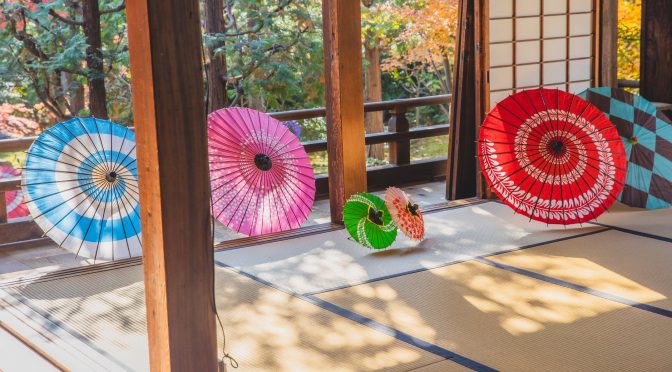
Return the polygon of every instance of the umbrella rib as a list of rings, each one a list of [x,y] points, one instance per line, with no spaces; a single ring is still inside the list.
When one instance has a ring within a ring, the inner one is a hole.
[[[124,206],[124,210],[127,216],[131,216],[126,207],[127,205],[133,207],[132,210],[133,214],[137,217],[137,221],[141,220],[140,216],[136,209],[139,204],[139,202],[130,196],[125,193],[121,193],[121,198],[123,198],[122,206]],[[129,218],[131,225],[136,236],[140,235],[141,231],[141,227],[136,229],[132,219]],[[141,248],[142,246],[142,242],[139,238],[138,240]],[[134,203],[130,202],[133,201]]]
[[[35,141],[41,145],[49,148],[54,151],[67,156],[84,165],[88,166],[92,172],[95,168],[95,164],[86,158],[82,160],[75,157],[62,150],[59,150],[48,144],[44,142],[38,137]],[[38,153],[28,152],[32,155],[39,157],[43,159],[61,163],[69,165],[78,168],[81,166],[74,165],[70,163],[57,159],[53,159],[49,157],[42,155],[36,154]]]
[[[77,120],[80,125],[84,131],[87,137],[93,146],[95,150],[96,150],[94,154],[98,154],[99,160],[101,160],[101,163],[103,166],[105,173],[108,173],[109,169],[107,168],[106,159],[104,156],[102,159],[100,159],[101,155],[99,154],[99,150],[96,143],[95,142],[91,136],[88,130],[81,119],[78,116]],[[84,147],[88,150],[86,146]]]
[[[84,145],[84,143],[80,140],[79,136],[75,136],[73,132],[68,128],[68,125],[63,125],[62,128],[63,128],[81,145],[84,150],[85,148],[88,152],[89,150],[89,146]],[[100,156],[97,152],[93,152],[89,154],[97,160],[97,161],[101,161]],[[93,142],[91,138],[88,134],[88,130],[87,132],[86,129],[84,131],[92,145],[94,143]],[[75,119],[80,125],[84,129],[84,125],[80,118]],[[67,143],[68,145],[69,146],[77,151],[75,147],[74,147],[68,144],[72,141]]]
[[[256,199],[255,204],[255,210],[259,205],[260,194],[257,192],[252,194],[257,197],[250,197],[244,212],[242,216],[247,216],[247,211],[249,210],[252,203],[252,199]],[[259,172],[254,176],[256,176],[253,182],[250,183],[254,185],[251,189],[258,190],[261,186],[261,181],[263,177],[263,172]],[[258,214],[255,213],[253,223],[251,224],[250,233],[256,226],[257,221],[256,221]],[[241,218],[240,223],[238,227],[238,231],[242,230],[243,224],[243,218]],[[252,234],[247,234],[250,235]]]
[[[78,185],[69,189],[60,191],[46,195],[42,195],[37,198],[32,198],[25,202],[34,202],[56,195],[60,194],[64,192],[79,188],[83,190],[79,193],[72,196],[67,200],[60,204],[53,206],[47,210],[40,213],[32,219],[36,219],[50,212],[73,199],[97,186],[94,181],[83,185]],[[86,187],[86,190],[83,188]]]
[[[103,206],[103,213],[100,221],[104,223],[108,204],[109,205],[111,189],[114,187],[110,184],[104,192],[106,200]],[[104,229],[101,227],[98,234],[98,239],[96,245],[96,249],[94,255],[94,264],[97,259],[97,256],[100,246]],[[112,241],[113,248],[112,246],[112,251],[114,251],[114,246]],[[112,259],[114,259],[114,253],[112,253]],[[112,226],[112,233],[113,231],[113,224]]]
[[[279,190],[275,190],[277,188],[273,188],[277,195],[281,195],[280,196],[283,200],[286,206],[288,206],[293,215],[296,222],[297,222],[297,226],[298,226],[302,225],[291,206],[290,200],[287,199],[288,197],[287,193],[280,193]],[[275,181],[279,183],[280,185],[279,187],[283,188],[283,190],[287,191],[282,182],[278,182],[279,180],[278,178],[279,176],[275,174],[271,174]],[[302,213],[307,220],[308,216],[302,211]],[[299,198],[304,204],[305,206],[305,201],[303,198]],[[276,210],[278,209],[276,204]],[[284,210],[283,208],[283,212],[287,212]],[[299,189],[300,191],[300,188],[296,188]],[[308,196],[310,195],[305,194]],[[288,221],[289,223],[289,218]]]
[[[111,165],[107,158],[106,149],[105,149],[100,130],[98,130],[99,126],[99,125],[96,118],[94,117],[93,116],[93,120],[96,127],[96,133],[98,137],[100,145],[100,148],[103,154],[103,158],[104,158],[106,163],[108,172],[111,170]],[[111,132],[110,135],[111,137]],[[95,258],[94,261],[95,263]]]
[[[525,129],[529,128],[529,126],[523,127],[522,125],[518,125],[511,123],[506,120],[495,115],[492,112],[487,115],[496,119],[501,121],[501,122],[510,126],[514,128],[515,129],[521,130],[531,136],[541,141],[541,137],[532,131],[530,130],[523,130],[524,127]],[[487,124],[481,127],[481,130],[486,129],[493,129],[494,124],[490,123]],[[510,134],[517,135],[516,133],[504,132]],[[524,119],[521,123],[521,124],[525,122]]]
[[[241,218],[241,221],[237,230],[239,233],[242,226],[243,220],[246,215],[248,209],[251,202],[251,199],[250,199],[243,214]],[[242,203],[238,203],[235,210],[229,220],[227,224],[228,225],[239,210]],[[253,174],[254,180],[261,176],[257,173],[258,174]]]
[[[548,112],[545,104],[544,103],[545,110],[541,110],[537,108],[534,101],[530,95],[528,90],[524,90],[522,93],[525,95],[532,106],[536,110],[535,114],[539,115],[541,120],[541,114],[543,113],[547,120],[543,120],[540,124],[547,133],[553,131],[552,121]],[[543,96],[543,90],[539,90],[534,92],[539,94],[539,96],[543,102],[544,99]]]
[[[88,163],[93,169],[97,164],[83,153],[81,152],[75,147],[70,144],[73,141],[66,141],[61,138],[52,132],[54,130],[48,130],[43,132],[51,136],[56,139],[64,145],[64,148],[68,147],[73,150],[77,153],[82,156],[82,159],[76,159],[76,160],[84,163]],[[86,148],[78,138],[74,136],[67,127],[67,125],[61,126],[78,142],[82,145],[82,147]],[[45,145],[45,143],[38,137],[35,141]],[[56,150],[54,147],[53,149],[58,152],[64,153],[63,150]],[[72,155],[68,154],[67,155],[72,157]]]
[[[72,208],[56,223],[51,226],[48,230],[44,232],[44,235],[47,235],[52,229],[56,227],[68,216],[72,213],[76,211],[79,207],[81,205],[86,201],[91,201],[86,197],[81,200]],[[87,207],[83,214],[79,214],[79,216],[76,221],[71,228],[59,245],[60,248],[62,245],[72,233],[86,213],[87,213],[89,209],[94,203],[90,203]],[[94,200],[100,194],[102,190],[98,188],[95,192]],[[78,196],[85,192],[82,192],[77,195]],[[63,203],[58,206],[64,205]]]
[[[34,153],[30,153],[31,158],[33,156],[46,160],[53,162],[64,164],[74,168],[79,169],[80,167],[76,165],[60,160],[54,159],[41,155]],[[97,170],[93,168],[92,168],[87,170],[87,171],[91,171],[91,173],[96,173],[101,175],[104,174]],[[25,169],[29,169],[27,168],[22,168]]]
[[[131,257],[130,246],[128,240],[128,234],[125,228],[125,226],[123,222],[123,217],[119,219],[122,229],[124,235],[124,239],[126,244],[129,257]],[[122,192],[115,187],[113,190],[114,190],[115,201],[117,206],[117,215],[121,216],[121,207],[119,201],[119,200],[121,196],[120,193]],[[126,212],[127,217],[128,216],[128,212]],[[114,248],[113,250],[113,255],[114,253]]]
[[[227,210],[229,205],[235,200],[238,195],[242,190],[242,188],[239,188],[236,193],[236,194],[232,196],[228,203],[222,209],[215,218],[219,220],[219,218],[224,211]],[[230,189],[221,195],[215,203],[217,203],[230,193],[235,188],[230,188]],[[239,179],[240,178],[238,182],[233,186],[236,187],[241,183],[246,179],[240,175]],[[217,189],[221,187],[227,185],[225,184],[218,186],[218,188]]]
[[[91,218],[89,218],[89,222],[87,226],[87,228],[81,240],[80,245],[76,253],[76,257],[78,257],[82,247],[83,247],[84,243],[93,223],[95,215],[97,214],[99,208],[102,203],[102,200],[95,200],[91,205],[97,201],[98,202],[94,211]],[[101,192],[105,192],[103,188],[100,188]],[[95,262],[95,256],[94,258],[94,264]],[[88,213],[88,209],[87,207],[87,211]]]

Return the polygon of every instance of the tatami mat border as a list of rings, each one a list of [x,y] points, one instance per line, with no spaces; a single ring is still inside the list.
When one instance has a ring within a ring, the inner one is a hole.
[[[312,295],[303,295],[278,286],[268,281],[220,262],[216,261],[216,265],[253,280],[269,287],[279,290],[292,296],[317,306],[323,309],[393,337],[398,340],[426,351],[445,358],[475,371],[486,372],[496,371],[497,370],[449,350],[422,340],[411,335],[380,323],[372,319],[343,308]]]
[[[584,286],[531,271],[491,260],[484,257],[477,257],[475,260],[482,263],[504,270],[536,279],[542,281],[560,286],[588,294],[625,305],[667,317],[672,319],[672,311],[651,305],[630,300],[626,298],[609,293]]]
[[[612,225],[595,222],[588,222],[591,224],[598,226],[606,227],[611,229],[630,234],[648,238],[663,241],[668,243],[672,243],[672,238],[657,235],[630,229]]]
[[[360,285],[367,284],[397,277],[440,268],[461,263],[480,258],[490,257],[516,251],[528,249],[563,241],[593,235],[611,230],[608,228],[604,228],[604,229],[592,231],[575,235],[554,239],[547,241],[535,243],[511,249],[502,250],[485,255],[476,256],[432,266],[426,267],[389,275],[366,280],[359,282],[318,291],[303,293],[303,295],[318,295],[333,291],[349,288]]]

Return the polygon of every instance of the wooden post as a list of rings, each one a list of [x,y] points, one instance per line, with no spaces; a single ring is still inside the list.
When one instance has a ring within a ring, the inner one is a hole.
[[[330,205],[332,222],[342,221],[342,208],[347,198],[357,192],[367,191],[366,171],[362,57],[361,26],[361,13],[359,0],[323,0],[323,30],[325,67],[328,152]]]
[[[7,221],[7,213],[6,196],[5,191],[0,191],[0,224],[2,223],[6,223]]]
[[[456,44],[458,48],[455,59],[455,73],[453,83],[453,98],[451,104],[451,117],[450,124],[446,187],[446,199],[453,200],[466,198],[481,195],[481,177],[477,170],[478,164],[476,157],[476,143],[478,128],[483,119],[482,104],[483,93],[481,83],[481,49],[484,44],[481,39],[481,0],[460,0],[458,12],[458,35]]]
[[[217,371],[216,331],[213,307],[213,279],[214,271],[209,202],[210,190],[208,171],[206,125],[201,57],[201,36],[198,0],[135,0],[127,2],[127,13],[132,83],[132,93],[136,133],[142,227],[144,268],[150,360],[151,371]]]
[[[598,34],[596,38],[596,56],[599,56],[596,63],[597,71],[596,75],[598,80],[596,85],[601,86],[606,86],[617,87],[617,62],[618,32],[617,28],[618,20],[618,0],[599,0],[599,6],[596,12],[598,18],[597,22],[598,26]]]
[[[642,0],[641,56],[640,91],[641,95],[651,101],[657,102],[672,103],[672,51],[672,24],[670,15],[672,15],[672,0]]]
[[[393,142],[390,143],[389,152],[389,164],[402,165],[410,164],[410,138]],[[406,114],[406,107],[401,106],[397,107],[390,111],[391,116],[388,122],[388,132],[409,132],[409,123]]]

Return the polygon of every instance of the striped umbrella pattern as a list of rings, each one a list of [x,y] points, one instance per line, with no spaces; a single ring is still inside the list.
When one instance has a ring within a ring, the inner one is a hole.
[[[135,136],[131,130],[110,121],[93,118],[73,118],[44,131],[29,148],[24,169],[22,187],[30,213],[37,224],[44,230],[45,234],[62,247],[82,256],[99,260],[112,260],[140,256],[142,251]]]
[[[28,216],[28,210],[23,201],[23,193],[20,189],[15,191],[9,191],[5,193],[7,218],[18,218]],[[8,165],[2,165],[0,168],[0,179],[16,177],[21,175],[20,171]]]

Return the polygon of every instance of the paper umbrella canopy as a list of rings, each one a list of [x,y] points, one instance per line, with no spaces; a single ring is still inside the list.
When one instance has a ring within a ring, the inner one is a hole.
[[[626,173],[626,157],[620,137],[614,126],[599,109],[575,95],[558,90],[536,89],[519,92],[498,103],[487,116],[481,128],[478,143],[478,152],[482,171],[495,194],[516,211],[533,219],[550,224],[568,224],[585,222],[596,218],[610,207],[622,190]]]
[[[254,110],[243,108],[226,108],[211,113],[208,118],[208,135],[213,214],[218,221],[235,231],[251,236],[297,228],[307,219],[311,211],[315,195],[315,183],[313,170],[308,155],[296,136],[285,125],[265,114]]]
[[[5,192],[7,218],[15,218],[24,217],[29,214],[28,209],[24,203],[23,193],[22,190],[11,191]],[[16,177],[20,176],[21,174],[18,170],[9,165],[0,165],[0,179]]]
[[[403,190],[395,187],[389,187],[385,193],[385,203],[389,211],[394,222],[401,231],[410,238],[414,240],[419,241],[424,238],[424,220],[419,207]]]
[[[375,249],[383,249],[388,247],[395,241],[397,234],[397,228],[392,219],[390,212],[381,198],[375,195],[367,193],[357,193],[349,198],[346,203],[343,210],[343,218],[346,229],[353,239],[365,247]]]
[[[56,125],[45,131],[37,138],[28,151],[23,176],[23,191],[26,203],[34,220],[52,240],[61,246],[79,255],[95,259],[112,260],[141,255],[141,233],[139,212],[137,174],[134,133],[127,128],[106,120],[91,118],[74,118]]]
[[[652,209],[670,207],[672,203],[672,124],[666,115],[658,111],[655,105],[640,96],[629,93],[621,89],[605,87],[587,89],[579,95],[584,98],[604,112],[614,124],[620,135],[624,146],[628,164],[625,185],[619,199],[622,203],[635,207]]]

